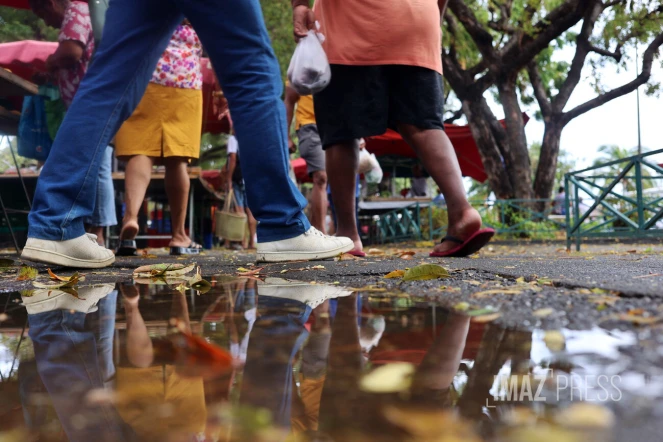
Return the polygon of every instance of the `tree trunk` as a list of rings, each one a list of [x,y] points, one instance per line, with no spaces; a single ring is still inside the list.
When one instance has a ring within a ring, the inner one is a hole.
[[[515,198],[520,199],[532,199],[534,195],[532,186],[531,171],[531,166],[526,137],[524,129],[524,122],[516,91],[516,78],[500,79],[497,85],[502,106],[505,112],[506,132],[507,141],[505,161],[506,159],[506,167],[513,186]]]
[[[482,161],[485,170],[488,176],[489,184],[497,199],[508,199],[513,198],[514,192],[504,164],[499,144],[494,134],[489,121],[485,116],[482,106],[482,102],[487,106],[484,98],[482,96],[471,99],[467,99],[462,101],[463,112],[467,118],[472,135],[477,145]]]
[[[535,199],[547,199],[551,197],[555,180],[557,167],[557,163],[560,146],[561,134],[563,129],[563,125],[556,121],[551,119],[545,126],[544,136],[542,142],[539,161],[536,172],[534,186]]]

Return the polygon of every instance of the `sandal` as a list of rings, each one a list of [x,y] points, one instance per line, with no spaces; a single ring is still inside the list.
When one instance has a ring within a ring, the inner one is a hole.
[[[121,240],[118,248],[115,253],[116,256],[137,256],[137,246],[135,240]]]
[[[196,255],[200,253],[203,248],[201,245],[196,243],[192,241],[188,247],[178,246],[170,246],[170,255],[174,256],[185,255]]]
[[[454,242],[458,244],[456,247],[443,252],[434,252],[430,253],[429,257],[465,257],[477,252],[488,243],[495,233],[495,230],[490,228],[485,228],[477,231],[467,239],[463,241],[461,239],[448,235],[443,238],[442,243],[446,240]]]

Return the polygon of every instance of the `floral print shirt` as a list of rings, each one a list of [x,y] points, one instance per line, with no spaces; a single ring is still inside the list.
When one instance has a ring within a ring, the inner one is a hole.
[[[168,46],[158,62],[156,69],[152,77],[151,82],[164,86],[185,89],[191,89],[202,90],[203,80],[201,67],[202,47],[201,43],[196,33],[190,25],[179,25],[172,36]]]
[[[61,69],[58,73],[58,85],[61,97],[67,109],[71,104],[82,79],[86,72],[94,50],[94,39],[91,21],[87,2],[81,1],[72,1],[66,9],[64,14],[64,18],[58,38],[58,42],[71,41],[76,41],[81,43],[84,48],[83,56],[75,67],[68,69]]]

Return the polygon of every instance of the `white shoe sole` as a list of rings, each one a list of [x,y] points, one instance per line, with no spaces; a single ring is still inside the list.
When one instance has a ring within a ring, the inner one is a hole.
[[[257,252],[257,262],[276,262],[299,261],[307,260],[310,261],[331,258],[350,251],[354,248],[354,242],[348,245],[325,251],[312,251],[314,252],[298,251]]]
[[[100,260],[94,260],[75,258],[57,252],[30,247],[23,248],[21,258],[26,260],[76,268],[91,268],[89,269],[103,268],[109,266],[115,262],[115,256],[112,256],[106,259]]]

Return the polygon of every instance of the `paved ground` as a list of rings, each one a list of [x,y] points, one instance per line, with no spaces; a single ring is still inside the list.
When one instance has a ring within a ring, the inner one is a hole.
[[[433,259],[426,256],[431,244],[415,243],[380,248],[364,260],[331,260],[307,263],[273,264],[253,267],[255,255],[235,252],[211,251],[195,258],[177,259],[163,254],[164,250],[148,250],[147,257],[119,258],[115,265],[106,269],[86,273],[86,283],[130,281],[133,269],[141,265],[163,262],[197,262],[206,277],[217,274],[237,275],[239,267],[249,269],[263,267],[261,276],[276,277],[330,283],[357,288],[378,285],[390,292],[404,291],[411,294],[430,298],[451,308],[462,302],[469,304],[469,308],[493,308],[502,312],[498,322],[511,327],[528,328],[538,326],[546,328],[560,327],[583,328],[609,323],[619,327],[626,327],[636,323],[654,322],[663,312],[663,244],[609,244],[585,246],[582,252],[567,253],[562,244],[494,244],[478,255],[461,259]],[[402,283],[397,279],[384,279],[385,275],[395,270],[403,270],[424,263],[438,263],[452,272],[448,279]],[[32,289],[31,281],[16,281],[14,269],[0,274],[0,292]],[[47,278],[45,265],[36,265],[42,279]],[[53,268],[57,274],[70,275],[72,270]],[[638,318],[625,317],[617,321],[617,316],[637,312]],[[552,313],[541,317],[540,309],[552,309]]]

